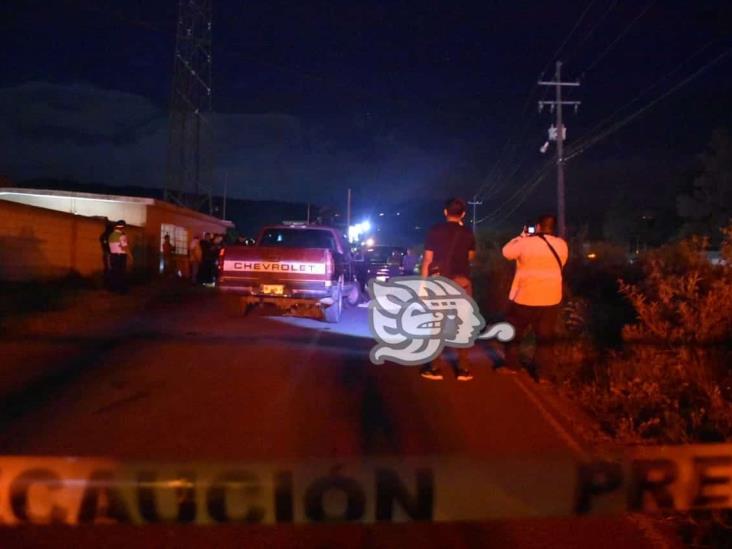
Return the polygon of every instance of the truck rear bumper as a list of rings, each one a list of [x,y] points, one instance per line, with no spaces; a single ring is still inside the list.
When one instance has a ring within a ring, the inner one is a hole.
[[[290,309],[294,307],[328,307],[333,303],[332,298],[326,297],[318,299],[314,298],[303,298],[289,297],[248,295],[250,296],[241,296],[242,304],[249,305],[268,304],[273,305],[280,309]]]
[[[329,306],[332,302],[333,286],[326,286],[324,282],[311,282],[304,284],[300,283],[296,287],[286,284],[282,295],[264,293],[259,285],[248,284],[237,281],[221,279],[218,288],[222,293],[238,295],[242,297],[243,302],[247,304],[262,303],[272,303],[282,307],[289,307],[300,304]]]

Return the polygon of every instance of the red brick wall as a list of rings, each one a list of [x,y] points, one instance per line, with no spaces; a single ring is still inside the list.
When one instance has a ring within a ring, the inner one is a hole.
[[[28,280],[61,277],[73,273],[88,277],[102,271],[102,257],[99,238],[105,227],[104,221],[0,200],[0,280]],[[141,228],[128,227],[127,234],[134,249],[144,249],[146,238]],[[143,267],[146,263],[145,259],[137,256],[136,267]]]

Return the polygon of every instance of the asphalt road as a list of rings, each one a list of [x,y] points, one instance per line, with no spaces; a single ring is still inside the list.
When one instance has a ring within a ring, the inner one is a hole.
[[[67,456],[111,456],[128,460],[299,462],[380,456],[460,456],[477,459],[509,461],[517,457],[572,456],[578,451],[571,432],[542,405],[541,393],[528,380],[493,374],[488,356],[478,347],[471,352],[475,381],[458,383],[450,374],[441,382],[422,380],[414,368],[369,363],[366,308],[347,310],[340,326],[309,320],[256,315],[245,318],[228,316],[216,296],[200,294],[158,304],[120,328],[120,335],[112,341],[34,341],[35,351],[55,345],[91,348],[70,371],[5,408],[0,434],[0,454]],[[640,522],[622,517],[609,519],[517,519],[473,523],[211,527],[117,527],[0,529],[0,546],[56,546],[283,546],[548,547],[658,547],[659,534]],[[7,355],[4,368],[23,367],[24,354]]]

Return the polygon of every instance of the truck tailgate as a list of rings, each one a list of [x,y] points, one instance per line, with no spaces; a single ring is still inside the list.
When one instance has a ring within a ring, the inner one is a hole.
[[[331,274],[328,268],[330,254],[327,250],[311,248],[294,248],[278,247],[274,248],[260,247],[249,248],[232,246],[224,249],[223,255],[220,259],[220,270],[219,285],[222,290],[240,291],[247,294],[274,293],[278,295],[290,295],[329,290],[331,281]]]

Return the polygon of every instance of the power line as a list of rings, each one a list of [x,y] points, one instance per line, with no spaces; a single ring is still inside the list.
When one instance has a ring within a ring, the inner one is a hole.
[[[687,64],[701,53],[712,45],[715,41],[713,40],[703,45],[695,51],[683,61],[677,65],[670,71],[650,85],[645,88],[631,100],[615,110],[603,119],[592,128],[577,139],[575,143],[575,147],[584,141],[591,138],[594,133],[598,131],[609,122],[613,120],[620,113],[635,103],[643,97],[650,91],[655,88],[665,80],[681,70]]]
[[[610,126],[600,133],[594,136],[590,136],[570,149],[565,157],[565,162],[577,156],[612,133],[620,129],[661,101],[681,88],[721,61],[732,52],[732,47],[723,52],[646,105],[618,122]],[[550,160],[538,171],[533,179],[528,180],[517,189],[500,207],[493,210],[487,215],[476,222],[479,224],[487,222],[494,224],[500,223],[512,215],[529,197],[536,188],[546,177],[550,172],[553,164]],[[711,45],[709,42],[697,50],[679,66],[650,86],[630,102],[617,110],[613,114],[623,110],[673,74]]]
[[[579,27],[587,14],[591,8],[594,4],[596,0],[590,0],[583,11],[581,13],[579,17],[561,45],[557,49],[554,54],[549,60],[543,70],[541,71],[542,77],[550,67],[552,63],[552,61],[558,59],[560,54],[575,32]]]
[[[599,26],[603,23],[605,19],[612,11],[618,4],[618,0],[614,0],[609,3],[606,9],[591,28],[590,27],[580,40],[576,46],[579,46],[585,43],[594,33]]]
[[[520,206],[524,204],[531,194],[550,172],[555,163],[550,161],[545,163],[543,167],[537,171],[533,179],[528,180],[514,193],[513,198],[503,204],[501,208],[496,208],[488,215],[477,222],[482,223],[488,221],[493,224],[499,223],[505,220],[513,214]],[[513,203],[507,210],[506,206],[512,202]]]
[[[535,178],[531,183],[522,197],[509,209],[503,212],[501,216],[492,220],[491,223],[495,225],[503,222],[516,212],[526,201],[531,194],[550,172],[550,170],[548,169]]]
[[[569,160],[583,153],[589,148],[626,125],[678,90],[698,77],[710,68],[720,62],[732,52],[732,48],[728,48],[712,60],[644,106],[604,130],[595,136],[587,138],[585,142],[576,144],[571,151],[564,160]]]
[[[483,184],[479,187],[474,196],[476,200],[483,200],[492,194],[505,185],[500,178],[496,177],[499,171],[508,160],[507,159],[512,157],[507,154],[508,150],[512,148],[512,155],[515,155],[517,146],[516,142],[516,138],[520,132],[522,137],[526,134],[530,120],[524,118],[524,123],[519,130],[512,133],[508,136],[496,160],[489,171]],[[532,86],[528,94],[521,110],[519,117],[523,117],[531,103],[536,92],[536,88]]]
[[[618,35],[600,54],[583,72],[583,74],[590,71],[613,50],[616,45],[625,37],[632,28],[649,10],[655,4],[656,0],[650,0],[646,6]]]
[[[506,206],[517,200],[523,202],[528,196],[533,189],[532,185],[535,179],[528,178],[525,182],[518,186],[510,196],[503,201],[501,205],[496,207],[480,220],[479,223],[489,218],[495,217],[502,213]],[[550,160],[544,163],[544,164],[535,174],[543,173],[555,164]]]
[[[529,130],[530,120],[525,120],[520,129],[512,133],[507,139],[496,161],[491,168],[488,175],[483,183],[474,194],[475,200],[488,198],[487,187],[492,194],[505,185],[506,178],[499,179],[495,176],[499,173],[499,167],[502,168],[507,162],[505,153],[513,143],[515,152],[515,144],[516,138],[520,133],[522,141]],[[542,78],[552,63],[562,51],[584,20],[597,0],[590,0],[582,11],[567,35],[540,73],[540,78]],[[533,85],[527,96],[519,117],[523,117],[526,113],[529,106],[534,99],[537,90]],[[541,99],[546,99],[546,89]]]
[[[564,62],[568,64],[570,60],[583,44],[584,44],[594,35],[595,31],[599,28],[606,18],[618,5],[618,0],[614,0],[609,3],[606,9],[590,28],[586,31],[579,41],[575,46],[575,49],[572,54],[565,56]]]

